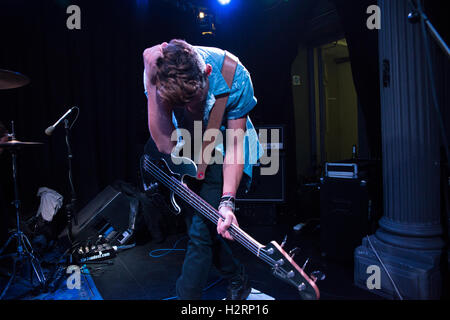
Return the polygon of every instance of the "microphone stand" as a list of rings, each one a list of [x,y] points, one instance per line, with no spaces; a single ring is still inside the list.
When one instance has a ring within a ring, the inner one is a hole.
[[[409,3],[412,10],[408,15],[408,21],[412,24],[420,23],[425,50],[425,57],[428,70],[428,75],[431,86],[432,103],[438,118],[440,130],[440,133],[444,150],[447,160],[446,166],[450,167],[450,158],[449,145],[444,124],[437,94],[436,82],[433,63],[431,55],[431,46],[429,43],[427,35],[427,30],[446,56],[448,58],[450,58],[450,50],[447,44],[434,27],[425,13],[421,0],[414,1],[410,0]]]
[[[70,131],[71,127],[69,126],[69,122],[66,118],[64,121],[65,127],[65,138],[67,147],[68,173],[71,196],[70,202],[65,206],[66,210],[68,227],[68,233],[71,244],[73,244],[72,233],[72,220],[74,220],[76,226],[78,224],[77,221],[75,211],[77,198],[72,178],[72,162],[73,156],[71,147],[70,142]]]
[[[437,44],[442,50],[446,55],[446,56],[450,58],[450,50],[444,39],[441,36],[430,21],[428,17],[423,10],[422,6],[419,1],[415,6],[413,1],[410,1],[410,6],[412,7],[412,11],[408,15],[408,20],[413,24],[423,21],[430,34],[436,42]]]

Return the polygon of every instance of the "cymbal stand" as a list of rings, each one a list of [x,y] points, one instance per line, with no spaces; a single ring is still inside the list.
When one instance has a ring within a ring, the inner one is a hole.
[[[17,159],[18,147],[10,148],[10,150],[12,157],[12,167],[15,199],[12,204],[15,206],[17,229],[8,239],[4,246],[0,250],[0,259],[12,257],[14,261],[12,274],[6,286],[3,290],[0,296],[2,300],[16,277],[16,271],[17,263],[25,260],[30,262],[33,271],[40,285],[45,286],[46,278],[42,270],[39,259],[36,257],[35,252],[27,236],[21,231],[20,224],[20,204],[18,188],[17,169]],[[16,252],[6,255],[2,255],[3,252],[8,246],[13,239],[16,239],[17,247]],[[12,139],[15,140],[14,122],[12,122]],[[30,280],[32,283],[32,274]]]

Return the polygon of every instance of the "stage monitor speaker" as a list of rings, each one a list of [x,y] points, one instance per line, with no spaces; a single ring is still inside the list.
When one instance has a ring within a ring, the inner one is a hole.
[[[320,231],[321,251],[323,255],[334,260],[345,262],[349,262],[353,261],[353,253],[356,247],[360,245],[363,237],[370,233],[370,204],[367,182],[359,179],[353,179],[331,178],[327,177],[322,180],[320,191]]]
[[[115,244],[121,244],[123,241],[123,237],[127,235],[129,226],[130,206],[130,201],[126,195],[110,186],[108,186],[84,207],[81,211],[77,213],[76,220],[77,223],[73,223],[72,232],[72,238],[73,242],[78,241],[84,241],[93,239],[97,239],[100,234],[110,243]],[[67,227],[59,236],[59,241],[69,247],[71,243]]]
[[[274,203],[249,202],[245,202],[241,203],[237,202],[236,205],[237,215],[240,227],[248,227],[257,225],[264,226],[275,225],[277,222],[277,205]]]
[[[241,184],[238,190],[236,200],[240,202],[246,202],[259,203],[263,202],[268,203],[280,203],[285,202],[285,166],[284,143],[284,135],[282,126],[266,126],[255,128],[260,135],[262,129],[267,130],[267,141],[262,141],[262,145],[264,152],[269,154],[275,150],[280,154],[277,160],[279,163],[277,172],[273,175],[266,175],[262,174],[261,169],[270,167],[274,165],[274,163],[264,164],[259,163],[253,167],[252,182],[249,190],[246,190],[245,182]],[[271,130],[278,130],[279,141],[271,141],[272,136]]]

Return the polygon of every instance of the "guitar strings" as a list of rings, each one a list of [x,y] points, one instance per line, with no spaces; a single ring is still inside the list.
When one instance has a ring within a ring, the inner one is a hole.
[[[216,211],[216,210],[202,199],[198,198],[193,200],[197,200],[194,207],[200,211],[202,211],[213,223],[217,223],[217,222],[219,218],[217,218],[218,214],[214,212]],[[186,192],[193,197],[197,198],[196,194],[182,188],[178,180],[177,180],[172,177],[169,178],[173,181],[171,182],[167,181],[167,179],[163,179],[167,183],[169,183],[171,187],[178,189],[179,192]],[[258,248],[260,247],[252,243],[252,247],[256,247]],[[184,201],[185,200],[189,200],[184,196],[187,196],[183,194]],[[211,211],[216,214],[215,215],[210,213],[209,211]],[[180,188],[177,187],[179,186]],[[203,206],[202,204],[203,201]]]
[[[180,181],[171,176],[167,175],[164,171],[159,168],[153,163],[146,158],[145,157],[144,161],[156,168],[156,171],[146,165],[146,169],[152,172],[155,177],[159,176],[160,181],[167,183],[169,188],[177,189],[177,191],[181,194],[180,197],[184,198],[185,201],[189,200],[188,196],[191,195],[197,202],[197,210],[202,211],[206,217],[210,219],[213,223],[217,223],[218,217],[217,219],[218,212],[208,203],[201,198],[195,193],[191,191],[181,184]],[[236,232],[229,232],[234,236],[236,240],[240,240],[242,245],[248,248],[252,253],[256,254],[251,248],[246,245],[248,242],[246,238],[240,234],[239,234],[238,230],[232,230]],[[273,267],[277,265],[275,261],[264,253],[257,257],[259,257],[264,261]],[[275,268],[279,273],[282,272],[285,278],[288,272],[281,266],[279,265]],[[238,229],[243,233],[245,233],[239,227]],[[260,246],[256,246],[258,247],[258,254],[260,250]],[[207,209],[209,209],[213,214],[209,213]],[[296,284],[290,280],[287,280],[291,283]],[[255,245],[254,243],[250,242],[250,244]],[[229,227],[237,227],[232,225]],[[240,237],[235,237],[238,235]],[[232,234],[235,233],[236,235]],[[308,281],[305,282],[309,283]]]
[[[196,194],[192,192],[184,186],[176,179],[173,177],[168,175],[154,164],[146,159],[146,161],[157,169],[156,173],[153,169],[152,171],[155,175],[159,175],[158,172],[161,172],[164,176],[169,177],[172,182],[170,182],[163,178],[159,177],[164,183],[164,181],[175,189],[178,189],[178,192],[186,192],[190,195],[197,199],[198,202],[200,202],[200,207],[197,203],[197,205],[200,209],[204,209],[205,206],[201,206],[201,203],[203,203],[216,215],[218,214],[216,210]],[[269,264],[273,267],[277,265],[272,258],[268,257],[267,255],[263,253],[260,258],[264,261]],[[288,272],[282,267],[279,264],[276,269],[279,273],[283,273],[285,277]],[[209,213],[202,210],[208,218],[215,223],[216,220],[214,214],[212,218]],[[248,248],[251,252],[252,250],[246,246],[246,241],[241,239],[243,237],[234,237],[238,240],[241,240],[241,244]],[[187,200],[185,194],[182,195],[185,201]],[[240,228],[239,230],[243,232]]]
[[[197,204],[196,209],[203,212],[213,223],[217,223],[218,219],[220,219],[214,216],[218,214],[212,215],[211,214],[208,210],[215,212],[216,210],[202,199],[201,198],[199,199],[194,199],[197,200],[196,206]],[[171,182],[166,180],[168,179],[163,177],[158,177],[162,180],[169,184],[174,188],[178,189],[179,192],[186,192],[192,196],[196,198],[198,197],[196,194],[182,188],[181,185],[178,180],[168,176],[171,180],[174,180]],[[256,246],[259,250],[259,246],[250,242],[249,242],[252,247],[253,248],[248,248],[253,252],[255,251],[251,250]],[[153,170],[150,169],[152,168],[147,167],[147,169],[151,170],[154,174],[158,174]],[[188,200],[190,199],[187,199],[185,194],[183,194],[184,201]],[[248,241],[243,242],[244,247],[246,245]],[[202,202],[203,200],[204,204],[202,205],[201,201]],[[163,171],[162,174],[166,175]],[[238,231],[236,230],[232,230],[236,232]],[[239,235],[240,237],[240,234],[236,234]],[[241,236],[240,239],[242,239]],[[153,165],[152,163],[150,162]]]
[[[156,176],[159,176],[160,179],[168,184],[182,194],[181,198],[182,197],[185,201],[190,200],[186,197],[190,195],[194,197],[197,203],[194,203],[197,205],[196,209],[203,212],[207,218],[209,218],[213,223],[217,223],[218,219],[217,215],[216,210],[197,195],[189,190],[182,186],[180,182],[174,178],[168,175],[163,171],[159,169],[156,171],[148,166],[145,167]],[[240,240],[242,245],[243,245],[256,255],[264,261],[269,264],[273,267],[277,264],[275,261],[264,253],[260,253],[260,246],[259,246],[245,238],[245,235],[241,235],[242,230],[236,230],[234,225],[231,225],[231,231],[229,228],[230,233],[238,240]],[[145,158],[145,162],[151,166],[156,166],[152,162]],[[283,268],[279,268],[279,271],[284,271],[282,272],[287,273]],[[208,210],[213,212],[212,215]],[[187,195],[183,193],[188,193]]]
[[[196,202],[197,208],[193,205],[198,211],[202,211],[206,217],[210,219],[216,225],[220,215],[216,209],[195,193],[190,190],[174,177],[167,174],[148,159],[148,155],[143,159],[151,166],[157,168],[154,170],[146,165],[146,169],[152,172],[155,177],[159,176],[160,181],[167,183],[169,188],[171,187],[180,193],[182,198],[187,202],[189,194]],[[258,255],[262,246],[255,245],[256,240],[248,241],[245,236],[246,234],[248,238],[252,238],[238,227],[232,224],[229,229],[229,231],[236,240],[240,240],[242,245],[273,267],[278,273],[282,272],[284,275],[283,277],[291,283],[297,285],[291,280],[286,278],[287,272],[283,267],[279,265],[271,258],[264,253]],[[258,249],[258,254],[251,250],[251,246],[256,246]],[[311,287],[308,280],[303,276],[301,276],[309,285]],[[250,247],[246,244],[250,242]],[[211,212],[207,212],[209,208]]]
[[[206,202],[195,194],[195,193],[189,191],[182,187],[179,181],[172,177],[168,176],[167,176],[171,181],[167,181],[167,179],[163,179],[165,178],[160,179],[171,185],[168,187],[172,187],[178,189],[179,192],[186,192],[192,197],[198,198],[196,203],[198,208],[195,209],[200,209],[201,212],[202,210],[213,223],[217,223],[217,222],[219,218],[215,217],[219,214],[215,212],[216,210]],[[206,210],[210,210],[216,214],[211,214]],[[183,197],[185,201],[190,199]],[[155,175],[156,172],[153,169],[152,171]],[[258,247],[260,247],[255,244],[253,244],[254,246]],[[163,171],[162,174],[166,175]],[[151,168],[146,168],[149,169]],[[185,196],[187,195],[182,195]]]

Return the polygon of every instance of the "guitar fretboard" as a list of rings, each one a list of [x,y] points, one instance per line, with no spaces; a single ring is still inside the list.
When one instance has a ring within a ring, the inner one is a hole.
[[[205,217],[212,222],[217,225],[219,219],[223,219],[218,210],[217,210],[173,176],[169,175],[162,170],[147,157],[144,158],[144,169],[155,178]],[[262,251],[263,246],[235,224],[232,224],[228,230],[231,236],[238,242],[258,257],[273,267],[277,263],[265,253]]]

